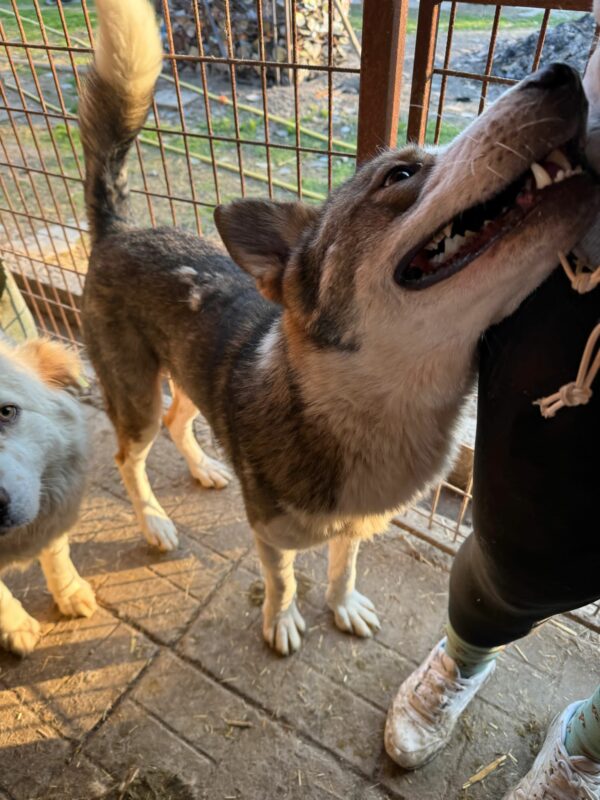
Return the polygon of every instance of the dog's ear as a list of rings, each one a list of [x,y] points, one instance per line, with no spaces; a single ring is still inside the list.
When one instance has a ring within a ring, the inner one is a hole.
[[[318,209],[299,202],[287,203],[248,199],[235,201],[229,204],[218,206],[215,210],[215,220],[218,231],[233,260],[255,278],[259,290],[266,298],[275,302],[281,302],[283,273],[291,252],[298,243],[302,235],[318,217]]]
[[[17,354],[21,361],[35,371],[45,383],[56,388],[64,388],[68,386],[76,386],[80,385],[81,366],[78,356],[73,350],[68,349],[57,343],[46,339],[41,338],[26,342],[17,349]]]

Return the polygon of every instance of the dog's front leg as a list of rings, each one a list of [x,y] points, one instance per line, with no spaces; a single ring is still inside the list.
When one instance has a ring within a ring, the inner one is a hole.
[[[356,563],[360,540],[347,537],[340,537],[331,541],[329,545],[329,561],[328,576],[329,582],[326,596],[327,602],[334,614],[336,624],[341,630],[364,637],[369,637],[381,627],[373,604],[370,600],[355,589],[356,573]]]
[[[90,617],[96,609],[96,601],[92,587],[80,576],[71,560],[68,536],[65,534],[56,540],[40,554],[39,560],[50,592],[62,614],[66,616],[77,616]]]
[[[294,572],[295,550],[284,550],[266,543],[256,535],[256,543],[263,570],[265,585],[265,598],[263,606],[263,635],[268,644],[279,653],[286,656],[300,648],[301,644],[301,635],[305,630],[305,623],[296,605],[296,582]]]
[[[25,610],[22,605],[12,594],[6,585],[0,579],[0,644],[5,648],[20,656],[25,656],[34,649],[40,637],[40,626],[37,620],[30,616]]]

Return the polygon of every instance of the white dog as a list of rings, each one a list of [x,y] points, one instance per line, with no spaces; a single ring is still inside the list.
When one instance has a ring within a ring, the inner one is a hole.
[[[78,382],[79,364],[76,355],[55,343],[40,338],[13,349],[5,340],[0,340],[0,573],[11,567],[25,565],[35,558],[39,558],[49,589],[61,612],[69,616],[91,616],[97,606],[90,584],[80,577],[70,559],[67,531],[76,520],[84,488],[86,453],[85,424],[80,406],[65,388]],[[27,613],[21,604],[0,580],[0,644],[19,655],[25,655],[35,647],[40,634],[40,624]]]

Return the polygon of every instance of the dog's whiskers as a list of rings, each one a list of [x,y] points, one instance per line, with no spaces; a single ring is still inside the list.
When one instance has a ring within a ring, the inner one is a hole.
[[[528,158],[512,147],[503,142],[497,141],[496,140],[495,144],[500,147],[505,149],[517,156],[519,158],[528,163]]]

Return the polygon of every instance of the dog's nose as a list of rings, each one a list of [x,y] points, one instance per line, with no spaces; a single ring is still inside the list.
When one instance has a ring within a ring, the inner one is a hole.
[[[525,81],[524,88],[556,89],[570,85],[574,87],[579,87],[582,83],[578,72],[572,67],[565,63],[559,62],[554,62],[532,74],[529,79]]]
[[[10,498],[6,490],[0,487],[0,524],[5,520],[8,515],[8,511],[10,500]]]

